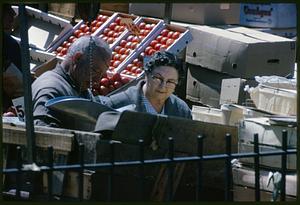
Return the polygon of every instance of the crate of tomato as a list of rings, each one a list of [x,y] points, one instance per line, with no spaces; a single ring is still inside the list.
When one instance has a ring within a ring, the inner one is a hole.
[[[119,72],[122,68],[125,61],[130,58],[130,56],[134,54],[136,50],[140,47],[153,35],[163,26],[163,21],[155,19],[140,17],[135,23],[134,21],[135,25],[139,28],[139,35],[136,35],[129,31],[125,33],[122,37],[122,38],[118,43],[114,44],[112,48],[113,52],[112,58],[110,64],[109,70],[108,72],[114,73]]]
[[[98,36],[108,43],[110,47],[114,47],[115,44],[121,39],[122,39],[122,35],[128,31],[125,25],[123,24],[122,19],[126,19],[124,18],[131,19],[133,23],[134,22],[139,18],[138,16],[121,13],[114,13],[110,20],[105,26],[106,27],[102,27],[94,32],[92,35]]]
[[[192,37],[189,30],[183,27],[165,24],[161,28],[157,30],[155,34],[153,35],[139,48],[123,63],[118,71],[123,75],[132,78],[138,77],[144,74],[143,70],[144,60],[145,56],[149,57],[153,55],[157,51],[161,50],[165,50],[170,52],[176,54],[183,50],[192,39]]]
[[[67,52],[68,49],[72,43],[82,36],[87,35],[93,35],[98,29],[100,30],[105,27],[110,21],[114,13],[109,11],[100,11],[95,20],[94,19],[91,23],[85,22],[82,20],[75,25],[69,32],[58,41],[50,48],[49,47],[48,52],[53,53],[60,57],[64,57]]]

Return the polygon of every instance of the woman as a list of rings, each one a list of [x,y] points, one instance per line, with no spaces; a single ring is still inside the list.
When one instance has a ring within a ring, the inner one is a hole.
[[[157,51],[146,64],[144,68],[145,72],[145,80],[141,81],[135,86],[129,88],[125,91],[118,93],[114,95],[110,96],[112,107],[116,109],[130,104],[135,104],[136,106],[135,110],[141,112],[146,112],[154,114],[162,114],[167,115],[187,118],[192,119],[191,112],[187,104],[182,100],[173,94],[178,83],[180,65],[179,67],[178,59],[172,54],[165,51]]]

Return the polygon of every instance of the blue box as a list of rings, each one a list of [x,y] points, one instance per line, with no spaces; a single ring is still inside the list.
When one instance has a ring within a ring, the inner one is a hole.
[[[240,24],[246,26],[252,27],[273,28],[291,28],[296,27],[296,4],[285,4],[281,3],[275,4],[270,3],[268,4],[241,4],[240,20]]]

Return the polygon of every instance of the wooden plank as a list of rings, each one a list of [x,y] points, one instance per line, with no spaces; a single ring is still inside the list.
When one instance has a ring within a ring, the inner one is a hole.
[[[54,150],[71,152],[72,148],[72,143],[74,136],[74,134],[68,133],[59,133],[43,131],[35,131],[36,137],[36,145],[39,147],[46,148],[50,145],[52,145]],[[8,124],[3,124],[3,138],[2,136],[3,143],[12,144],[25,145],[27,144],[26,137],[26,132],[25,128],[20,127],[16,127]]]

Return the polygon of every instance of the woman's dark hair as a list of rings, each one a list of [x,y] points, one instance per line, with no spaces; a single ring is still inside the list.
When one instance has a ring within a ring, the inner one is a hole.
[[[144,71],[147,73],[151,73],[156,67],[163,66],[170,66],[174,67],[180,74],[181,68],[181,61],[173,54],[169,52],[165,51],[157,51],[150,59],[144,66]]]

